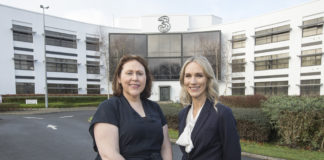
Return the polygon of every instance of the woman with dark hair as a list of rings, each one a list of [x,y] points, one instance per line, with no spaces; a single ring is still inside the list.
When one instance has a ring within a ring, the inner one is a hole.
[[[218,102],[218,84],[211,66],[207,59],[202,56],[196,56],[188,59],[183,66],[180,73],[181,95],[180,99],[183,104],[190,104],[179,112],[179,138],[176,142],[180,147],[183,154],[182,160],[241,160],[241,151],[239,137],[236,128],[236,122],[230,108]]]
[[[171,160],[172,158],[171,144],[168,135],[168,127],[166,123],[166,120],[158,104],[147,99],[151,94],[152,79],[146,62],[142,57],[131,55],[126,55],[121,58],[114,74],[112,85],[113,93],[113,97],[101,103],[98,108],[94,116],[90,125],[89,131],[94,141],[94,149],[98,154],[96,160],[166,160]]]

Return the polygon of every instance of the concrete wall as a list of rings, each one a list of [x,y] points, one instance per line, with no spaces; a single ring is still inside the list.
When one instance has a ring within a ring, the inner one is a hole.
[[[222,51],[223,61],[222,80],[219,81],[220,87],[220,94],[231,95],[231,83],[245,83],[246,88],[245,92],[248,96],[254,94],[254,83],[266,81],[289,81],[289,86],[288,95],[299,95],[300,91],[299,85],[301,80],[308,79],[321,79],[321,84],[324,84],[324,56],[322,56],[322,64],[319,66],[301,67],[299,54],[300,56],[302,50],[318,48],[324,48],[324,34],[302,38],[302,31],[300,27],[305,19],[306,20],[320,17],[324,17],[324,0],[316,0],[302,5],[240,21],[225,24],[221,24],[221,18],[214,16],[207,15],[203,16],[169,15],[171,27],[170,32],[195,32],[216,30],[220,30],[222,34]],[[0,42],[2,47],[1,51],[0,66],[0,94],[16,94],[15,85],[16,82],[30,82],[35,83],[35,93],[38,94],[44,93],[45,76],[44,69],[44,47],[42,14],[28,11],[6,6],[0,5],[0,14],[5,16],[0,16]],[[77,48],[73,49],[61,47],[47,46],[47,51],[54,51],[72,53],[77,54],[77,57],[48,54],[48,57],[64,58],[77,60],[78,64],[78,73],[70,73],[48,72],[48,77],[61,77],[78,78],[78,81],[65,81],[51,80],[47,83],[61,83],[78,84],[79,94],[86,94],[87,84],[101,84],[101,94],[111,93],[111,83],[108,90],[106,58],[103,54],[108,48],[102,48],[100,52],[91,51],[87,51],[85,41],[87,36],[94,37],[98,37],[108,45],[108,33],[159,33],[158,26],[161,22],[157,20],[161,15],[152,15],[154,16],[132,17],[127,17],[116,19],[116,27],[110,27],[94,25],[52,16],[46,16],[46,29],[63,33],[73,34],[77,36]],[[291,29],[290,34],[290,40],[281,42],[255,46],[254,37],[256,31],[281,26],[289,23]],[[254,71],[254,57],[276,54],[289,53],[289,68],[263,71]],[[159,101],[159,86],[170,86],[171,90],[171,100],[179,102],[180,84],[176,81],[154,81],[151,99]],[[33,33],[33,43],[13,41],[12,24],[18,24],[32,27]],[[15,70],[13,57],[15,53],[33,55],[35,60],[34,66],[34,71]],[[226,62],[244,57],[246,61],[246,71],[242,73],[231,73],[231,67]],[[246,48],[232,49],[230,41],[233,35],[241,34],[245,33],[247,37]],[[100,61],[101,67],[100,75],[96,75],[86,74],[86,60],[96,61]],[[254,76],[262,76],[277,75],[279,74],[288,74],[289,77],[265,79],[255,79]],[[289,49],[271,52],[267,52],[255,54],[256,51],[280,47],[289,46]],[[307,73],[310,72],[321,72],[321,75],[311,76],[300,76],[301,73]],[[33,49],[33,52],[23,51],[15,51],[13,47],[19,47]],[[322,44],[304,47],[301,44],[313,42],[322,41]],[[15,76],[34,76],[36,79],[16,79]],[[100,60],[86,57],[86,55],[101,56]],[[231,80],[233,77],[244,77],[246,80]],[[87,82],[87,79],[100,79],[100,82]],[[236,53],[245,53],[245,55],[236,57],[231,56]],[[324,87],[321,85],[321,95],[324,95]]]

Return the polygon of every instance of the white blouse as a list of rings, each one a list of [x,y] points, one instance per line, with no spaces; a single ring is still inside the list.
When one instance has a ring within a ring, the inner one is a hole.
[[[188,153],[194,148],[193,143],[191,138],[191,134],[197,120],[202,109],[204,105],[204,103],[202,107],[201,106],[195,118],[193,116],[193,104],[188,112],[188,113],[186,121],[186,125],[183,132],[182,133],[179,137],[177,141],[176,140],[176,144],[180,145],[185,147],[185,151]]]

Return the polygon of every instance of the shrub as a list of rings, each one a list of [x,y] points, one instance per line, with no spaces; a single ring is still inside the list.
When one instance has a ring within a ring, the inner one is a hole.
[[[106,98],[107,100],[107,96],[103,95],[91,96],[70,96],[67,95],[63,96],[49,96],[48,99],[49,103],[62,102],[69,103],[73,103],[90,102],[100,102],[105,100]],[[6,103],[15,103],[24,104],[26,99],[37,99],[38,103],[44,103],[45,99],[44,96],[36,95],[32,95],[28,96],[4,96],[3,98],[3,102]]]
[[[257,141],[258,142],[262,142],[269,141],[271,136],[271,129],[270,120],[262,110],[258,108],[232,108],[233,113],[237,122],[237,129],[239,133],[241,139]]]
[[[270,136],[270,125],[269,120],[262,110],[257,108],[232,108],[233,112],[234,115],[237,121],[237,127],[241,138],[249,140],[254,140],[260,142],[268,141]],[[178,114],[183,107],[181,104],[177,103],[164,103],[160,104],[162,110],[166,118],[168,123],[168,127],[172,129],[178,129]]]
[[[220,96],[219,99],[221,103],[232,108],[261,108],[261,102],[266,100],[266,97],[262,95],[249,95],[245,96]]]
[[[316,150],[319,149],[323,150],[324,138],[324,97],[304,97],[274,96],[276,97],[271,97],[263,103],[263,110],[271,117],[271,122],[277,131],[277,132],[280,137],[280,142],[285,145],[293,147],[302,147],[308,149],[312,149]]]
[[[168,125],[169,128],[176,129],[177,131],[178,127],[178,113],[179,113],[181,109],[183,109],[182,105],[178,103],[161,103],[159,104],[166,118]]]
[[[0,103],[0,111],[5,111],[14,110],[18,110],[20,106],[19,104],[11,103]]]

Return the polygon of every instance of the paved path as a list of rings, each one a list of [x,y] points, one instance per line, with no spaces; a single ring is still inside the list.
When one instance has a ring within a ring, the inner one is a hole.
[[[85,160],[94,159],[96,154],[92,149],[92,141],[88,131],[89,124],[88,121],[89,116],[93,114],[94,110],[82,111],[61,112],[38,114],[22,114],[16,115],[12,114],[8,115],[0,114],[0,159],[3,160],[79,160]]]
[[[56,159],[73,160],[77,159],[80,160],[85,160],[94,159],[96,154],[92,149],[92,140],[88,132],[89,124],[87,120],[95,111],[97,107],[84,107],[80,108],[59,108],[37,109],[21,111],[0,112],[0,160],[7,160],[19,159],[30,160],[58,160]],[[274,158],[262,156],[246,153],[242,153],[242,160],[259,160],[264,159],[275,160]],[[174,160],[180,160],[182,155],[178,146],[173,144],[172,147]]]

